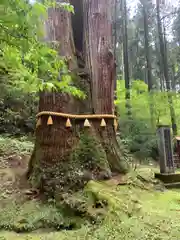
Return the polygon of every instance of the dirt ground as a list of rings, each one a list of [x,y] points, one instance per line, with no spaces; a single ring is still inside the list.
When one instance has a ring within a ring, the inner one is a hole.
[[[1,188],[0,195],[0,199],[4,199],[8,198],[12,196],[15,197],[19,197],[21,194],[21,197],[27,195],[28,191],[30,191],[30,187],[26,179],[26,173],[28,168],[28,164],[30,157],[29,155],[24,155],[18,156],[14,154],[13,155],[0,157],[0,190]]]

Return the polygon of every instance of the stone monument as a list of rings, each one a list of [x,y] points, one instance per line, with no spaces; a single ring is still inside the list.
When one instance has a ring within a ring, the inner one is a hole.
[[[160,173],[163,174],[173,173],[175,172],[174,167],[173,152],[172,143],[171,130],[170,126],[166,125],[159,125],[157,129],[158,144],[160,160]]]

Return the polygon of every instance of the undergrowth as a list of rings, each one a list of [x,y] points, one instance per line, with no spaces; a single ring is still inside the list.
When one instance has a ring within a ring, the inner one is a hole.
[[[0,156],[4,155],[15,154],[19,155],[26,154],[30,154],[33,148],[33,142],[25,137],[18,138],[11,138],[7,136],[3,135],[1,135],[0,138]]]
[[[42,240],[54,240],[58,239],[65,240],[73,240],[77,239],[88,240],[112,240],[116,239],[133,240],[152,240],[180,240],[180,225],[179,221],[180,201],[179,191],[167,191],[161,186],[157,192],[157,183],[152,177],[153,171],[143,167],[138,173],[134,172],[127,176],[127,185],[116,186],[108,182],[98,182],[90,181],[84,190],[84,196],[88,196],[90,207],[89,212],[93,213],[92,202],[89,200],[95,199],[104,204],[99,205],[104,217],[97,223],[86,221],[82,218],[68,218],[68,222],[74,221],[80,225],[71,231],[56,228],[56,223],[60,224],[67,219],[61,216],[63,215],[59,207],[55,207],[52,202],[50,205],[41,205],[34,201],[27,203],[19,210],[13,206],[5,211],[4,209],[0,211],[0,224],[2,228],[3,222],[14,227],[28,227],[32,232],[34,224],[38,230],[30,233],[19,234],[2,230],[0,234],[1,239],[16,239],[21,240],[25,239]],[[47,226],[54,226],[48,229]],[[137,177],[141,175],[141,180]],[[47,229],[41,229],[45,227]]]
[[[63,212],[62,209],[57,208],[51,204],[40,204],[39,202],[35,201],[30,201],[23,204],[14,203],[9,206],[9,205],[4,208],[0,210],[0,229],[4,229],[16,232],[18,233],[23,232],[31,232],[38,229],[48,228],[49,229],[58,231],[64,229],[71,229],[77,227],[81,220],[80,218],[66,217]]]

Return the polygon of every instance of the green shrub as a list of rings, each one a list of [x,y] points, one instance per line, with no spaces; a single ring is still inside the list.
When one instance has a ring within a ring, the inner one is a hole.
[[[4,135],[1,135],[0,138],[0,156],[12,154],[16,154],[18,155],[23,154],[27,154],[31,153],[31,152],[33,148],[33,142],[25,137],[22,137],[18,139],[14,138],[11,138]]]
[[[2,134],[7,133],[13,135],[21,135],[33,132],[35,124],[35,115],[37,111],[38,97],[34,94],[29,94],[22,92],[21,92],[17,89],[12,89],[12,86],[8,85],[3,85],[0,81],[0,88],[4,90],[0,93],[0,133]]]
[[[135,154],[138,158],[143,159],[145,159],[151,157],[155,159],[157,158],[158,154],[157,138],[155,132],[153,132],[151,126],[145,121],[137,119],[133,120],[129,120],[125,118],[123,120],[121,117],[120,121],[121,137],[126,145],[130,152]]]
[[[51,228],[56,230],[72,228],[70,227],[78,224],[78,221],[77,224],[76,223],[77,219],[69,218],[65,216],[61,209],[57,208],[52,204],[42,204],[36,201],[30,201],[23,204],[18,204],[14,202],[10,204],[5,207],[0,209],[0,229],[4,229],[13,231],[18,232],[30,232],[37,229],[44,228]]]

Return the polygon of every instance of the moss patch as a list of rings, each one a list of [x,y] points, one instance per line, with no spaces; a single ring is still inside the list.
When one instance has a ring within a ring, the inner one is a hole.
[[[106,210],[105,218],[101,218],[100,223],[96,224],[84,222],[80,228],[71,231],[63,230],[59,232],[48,229],[39,230],[35,232],[26,234],[20,234],[4,231],[0,233],[0,239],[4,239],[8,240],[15,239],[22,240],[26,239],[45,240],[75,240],[79,239],[96,240],[102,240],[106,239],[111,240],[117,239],[134,240],[148,240],[152,239],[161,240],[176,240],[180,239],[180,225],[179,220],[180,198],[178,191],[156,191],[152,185],[146,182],[142,183],[135,179],[137,175],[148,176],[149,179],[152,172],[147,169],[143,168],[140,172],[131,174],[129,176],[129,184],[124,186],[109,186],[103,182],[95,182],[93,181],[89,182],[83,192],[83,195],[85,202],[94,202],[94,195],[100,201],[104,201],[108,203],[104,209]],[[79,194],[67,198],[71,203],[78,202],[73,199],[79,199],[79,196],[82,196],[82,192],[77,193]],[[33,212],[31,207],[28,205],[29,212]],[[136,180],[134,185],[130,183],[134,183],[133,179]],[[47,206],[43,206],[41,207],[46,208]],[[51,216],[52,219],[54,212]]]
[[[18,232],[30,232],[38,229],[45,228],[51,228],[51,230],[71,229],[76,227],[80,221],[80,218],[77,222],[77,219],[73,218],[67,217],[66,216],[62,211],[51,204],[42,204],[36,201],[28,201],[21,205],[18,205],[20,204],[14,202],[10,205],[8,205],[0,210],[0,229],[4,229],[13,231]]]
[[[77,145],[74,148],[71,155],[60,159],[58,161],[54,161],[53,164],[49,165],[44,164],[40,167],[40,161],[38,164],[38,159],[41,154],[39,149],[36,151],[37,159],[34,169],[33,173],[30,180],[33,186],[40,188],[43,192],[47,193],[48,197],[53,197],[60,194],[60,193],[69,192],[73,189],[74,192],[81,188],[83,188],[88,181],[94,179],[106,179],[110,177],[111,173],[109,165],[106,157],[106,153],[97,137],[89,134],[85,132],[81,132]]]
[[[93,170],[92,171],[96,170],[103,171],[107,171],[109,170],[109,166],[107,161],[106,158],[106,153],[101,144],[100,141],[98,141],[97,137],[95,137],[85,132],[80,134],[80,138],[78,146],[75,148],[71,156],[71,160],[73,165],[74,163],[74,167],[80,169],[80,168],[89,171]]]
[[[48,228],[48,231],[73,230],[81,228],[81,226],[94,223],[102,219],[106,211],[100,211],[96,209],[96,201],[83,192],[79,192],[73,195],[67,194],[61,197],[64,199],[58,202],[52,200],[48,203],[43,203],[37,200],[27,201],[21,204],[16,201],[10,202],[5,204],[0,210],[0,229],[13,231],[18,233],[31,232],[44,229],[45,232]]]

